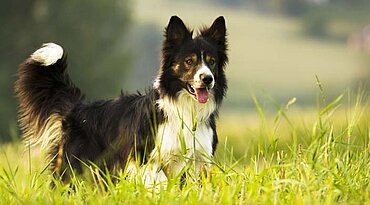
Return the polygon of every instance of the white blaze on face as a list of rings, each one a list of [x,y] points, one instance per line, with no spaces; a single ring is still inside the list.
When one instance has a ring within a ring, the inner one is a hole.
[[[214,76],[210,69],[205,63],[203,57],[203,52],[201,52],[202,65],[201,66],[197,72],[195,73],[194,78],[194,86],[197,87],[201,87],[203,82],[202,81],[201,76],[211,76],[212,78],[212,82],[208,88],[210,89],[214,87]]]
[[[214,80],[214,76],[210,69],[205,63],[203,59],[203,51],[201,54],[202,63],[201,66],[197,71],[194,76],[194,82],[193,87],[195,91],[195,96],[199,103],[206,103],[208,100],[208,95],[209,89],[211,89],[213,88],[215,83]],[[202,75],[204,79],[205,76],[211,76],[212,78],[212,82],[208,85],[204,84],[203,80],[202,79]]]
[[[214,87],[214,78],[213,74],[209,68],[204,62],[202,59],[202,65],[200,69],[198,70],[194,76],[194,86],[197,87],[201,87],[202,83],[201,76],[212,76],[212,82],[208,88],[210,89]]]

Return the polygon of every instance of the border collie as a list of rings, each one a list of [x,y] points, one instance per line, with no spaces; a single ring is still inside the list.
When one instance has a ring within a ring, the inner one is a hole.
[[[161,63],[159,71],[152,88],[147,90],[145,94],[122,94],[115,99],[92,102],[84,102],[84,96],[71,80],[67,71],[66,56],[61,46],[53,43],[47,43],[33,53],[19,68],[15,89],[16,95],[19,102],[19,123],[25,140],[32,145],[39,145],[47,151],[53,175],[67,182],[72,170],[79,174],[83,172],[84,165],[92,162],[111,171],[126,169],[130,171],[137,171],[146,166],[143,180],[146,185],[152,185],[187,172],[186,168],[189,161],[194,162],[194,175],[206,169],[211,163],[218,141],[215,121],[227,88],[224,68],[228,62],[225,20],[222,16],[218,17],[210,27],[204,27],[193,38],[193,31],[188,29],[179,17],[172,16],[165,30],[161,53]]]

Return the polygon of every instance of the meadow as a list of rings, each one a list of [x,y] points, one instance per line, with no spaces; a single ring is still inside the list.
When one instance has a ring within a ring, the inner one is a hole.
[[[219,124],[220,142],[215,159],[212,163],[212,171],[207,175],[203,175],[198,178],[188,177],[180,189],[180,178],[171,179],[166,190],[155,191],[146,189],[142,183],[140,177],[129,180],[124,170],[119,176],[113,176],[103,170],[104,174],[97,174],[97,168],[90,165],[84,175],[72,177],[71,183],[66,185],[52,178],[47,168],[48,164],[37,149],[29,149],[20,143],[5,144],[1,145],[0,162],[0,204],[7,204],[338,204],[370,204],[370,159],[369,102],[364,92],[353,92],[349,91],[329,101],[321,91],[317,96],[317,109],[302,109],[297,106],[294,98],[282,104],[271,101],[275,108],[274,112],[266,112],[260,102],[259,97],[253,96],[256,113],[251,113],[247,119],[243,116],[224,116]],[[54,188],[50,188],[52,182],[56,184]]]
[[[141,0],[133,5],[136,22],[154,24],[156,28],[163,29],[171,15],[178,15],[191,27],[210,23],[219,15],[225,15],[228,28],[230,52],[230,63],[227,69],[230,89],[218,122],[219,143],[210,174],[196,179],[188,177],[180,189],[180,179],[176,178],[170,181],[167,189],[157,192],[146,189],[140,180],[128,180],[124,169],[119,176],[113,176],[103,170],[105,176],[97,175],[97,167],[87,166],[85,176],[73,176],[70,184],[65,185],[51,177],[48,168],[48,161],[44,160],[43,153],[36,149],[30,149],[19,141],[0,145],[0,204],[370,204],[370,198],[370,115],[368,95],[363,89],[355,90],[349,87],[360,77],[366,75],[363,55],[350,50],[342,43],[307,38],[301,34],[300,24],[297,20],[271,15],[262,15],[252,12],[247,12],[242,8],[227,8],[202,3],[164,0],[151,2]],[[127,80],[130,89],[149,85],[155,75],[156,69],[143,80],[149,83],[144,85],[134,76]],[[159,50],[145,50],[148,56],[158,55]],[[136,68],[142,73],[148,73],[147,68]]]

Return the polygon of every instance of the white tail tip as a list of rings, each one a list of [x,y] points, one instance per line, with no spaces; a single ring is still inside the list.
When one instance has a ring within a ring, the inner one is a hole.
[[[41,48],[40,48],[34,52],[31,56],[31,59],[37,62],[41,63],[41,65],[46,66],[47,66],[51,65],[55,63],[60,59],[62,58],[63,54],[63,48],[60,46],[54,43],[44,43]]]

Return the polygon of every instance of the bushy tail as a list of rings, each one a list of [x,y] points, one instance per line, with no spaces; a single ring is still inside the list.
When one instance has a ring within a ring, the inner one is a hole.
[[[37,50],[27,59],[20,66],[18,72],[18,78],[15,84],[15,88],[16,96],[19,102],[19,123],[25,140],[32,145],[41,144],[44,148],[60,142],[62,135],[62,118],[74,107],[76,103],[80,102],[83,98],[80,90],[72,83],[66,70],[67,65],[66,60],[66,55],[64,55],[62,47],[53,43],[47,43]]]

